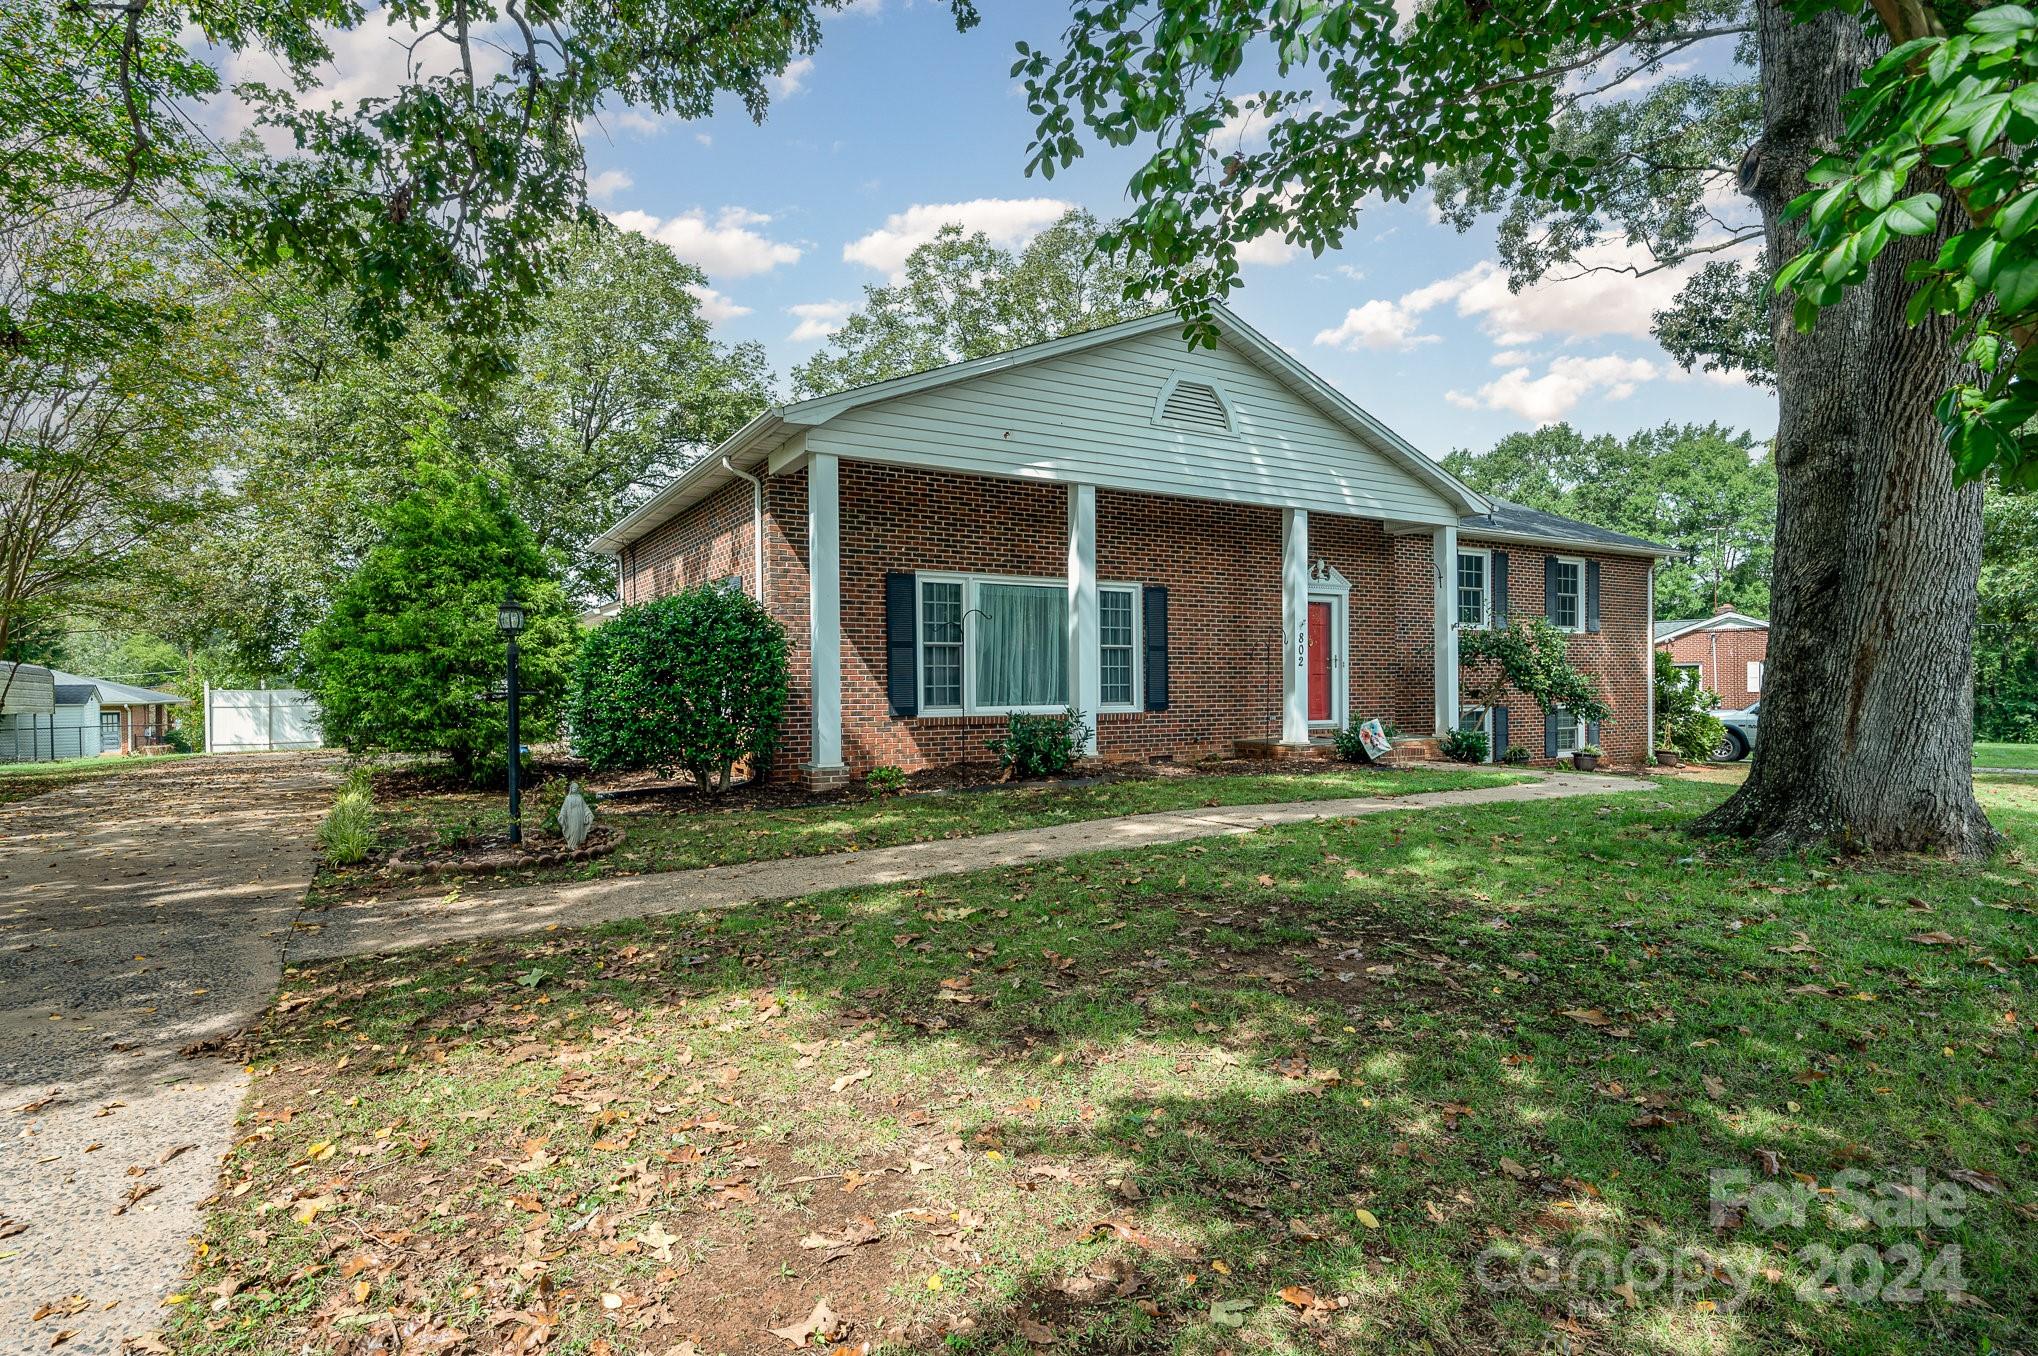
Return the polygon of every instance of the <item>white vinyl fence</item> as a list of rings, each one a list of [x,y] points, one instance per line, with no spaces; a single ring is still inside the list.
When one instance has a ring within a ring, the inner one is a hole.
[[[298,689],[218,689],[205,688],[205,722],[206,752],[218,754],[316,749],[322,747],[318,705],[310,695]]]

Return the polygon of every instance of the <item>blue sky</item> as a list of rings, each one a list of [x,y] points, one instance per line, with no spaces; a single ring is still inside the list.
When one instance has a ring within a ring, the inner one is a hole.
[[[958,220],[1015,246],[1074,203],[1108,219],[1122,212],[1132,152],[1096,153],[1050,181],[1023,173],[1031,122],[1010,68],[1017,39],[1053,47],[1069,11],[1048,0],[986,5],[980,27],[958,35],[944,5],[924,0],[867,0],[827,19],[821,49],[789,71],[765,123],[755,125],[734,101],[704,122],[657,121],[627,110],[588,130],[589,177],[599,205],[621,224],[664,241],[707,272],[722,334],[763,343],[787,393],[789,368],[815,351],[827,329],[945,220]],[[1243,316],[1432,456],[1462,445],[1482,449],[1505,433],[1561,418],[1592,432],[1624,433],[1667,420],[1722,420],[1765,437],[1774,431],[1774,398],[1733,377],[1681,373],[1647,334],[1649,314],[1676,292],[1677,278],[1597,275],[1513,295],[1494,267],[1489,229],[1462,235],[1434,221],[1427,201],[1369,207],[1340,252],[1317,259],[1277,246],[1246,268],[1246,285],[1233,304]],[[389,31],[372,20],[337,42],[339,73],[326,87],[344,98],[391,76]]]

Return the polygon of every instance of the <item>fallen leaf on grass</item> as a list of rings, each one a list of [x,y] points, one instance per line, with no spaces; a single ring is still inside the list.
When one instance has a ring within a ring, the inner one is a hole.
[[[1218,1326],[1240,1328],[1244,1326],[1247,1316],[1255,1306],[1253,1301],[1246,1299],[1220,1299],[1213,1303],[1208,1320]]]
[[[1926,946],[1953,946],[1966,944],[1963,939],[1943,931],[1929,931],[1908,936],[1906,940]]]
[[[1501,1171],[1514,1180],[1523,1181],[1528,1180],[1532,1175],[1529,1169],[1510,1157],[1503,1157],[1499,1164]]]
[[[1590,1009],[1574,1009],[1561,1010],[1561,1014],[1583,1024],[1597,1028],[1610,1027],[1614,1023],[1604,1012],[1596,1008]]]
[[[855,1247],[879,1241],[880,1233],[876,1220],[872,1216],[865,1215],[846,1220],[838,1237],[816,1232],[800,1238],[798,1245],[803,1249],[817,1250],[824,1249],[846,1252]]]
[[[867,1079],[871,1076],[872,1071],[867,1067],[841,1076],[833,1080],[830,1086],[831,1092],[839,1094],[851,1086]]]
[[[1964,1168],[1955,1168],[1948,1171],[1946,1175],[1952,1180],[1974,1188],[1990,1195],[2004,1195],[2004,1188],[2000,1179],[1995,1174]]]
[[[827,1298],[818,1299],[807,1319],[789,1326],[770,1330],[773,1334],[782,1338],[795,1348],[805,1347],[811,1338],[817,1336],[825,1340],[833,1337],[841,1327],[840,1317],[830,1307]]]

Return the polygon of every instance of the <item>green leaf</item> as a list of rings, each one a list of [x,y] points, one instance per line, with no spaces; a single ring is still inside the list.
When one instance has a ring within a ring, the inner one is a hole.
[[[2029,10],[2017,5],[2000,5],[1977,13],[1968,20],[1966,27],[1972,33],[2001,33],[2038,28],[2038,19]]]
[[[1993,284],[2000,311],[2008,316],[2014,316],[2027,310],[2038,298],[2038,259],[2028,255],[2022,255],[2008,261],[1998,268]]]
[[[1893,171],[1886,169],[1878,169],[1862,177],[1857,185],[1857,195],[1862,205],[1873,211],[1880,211],[1890,203],[1898,186],[1898,179]]]
[[[1998,212],[1989,224],[2002,239],[2013,242],[2029,231],[2034,224],[2038,224],[2038,189],[2034,189],[2012,200]]]
[[[1884,218],[1890,230],[1900,235],[1919,236],[1930,234],[1936,229],[1942,201],[1938,195],[1930,192],[1914,195],[1891,204]]]

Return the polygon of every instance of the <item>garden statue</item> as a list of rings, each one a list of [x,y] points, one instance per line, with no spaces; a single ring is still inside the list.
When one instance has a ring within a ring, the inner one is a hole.
[[[572,781],[557,813],[557,819],[561,835],[569,849],[578,850],[586,840],[593,826],[594,816],[577,783]]]

